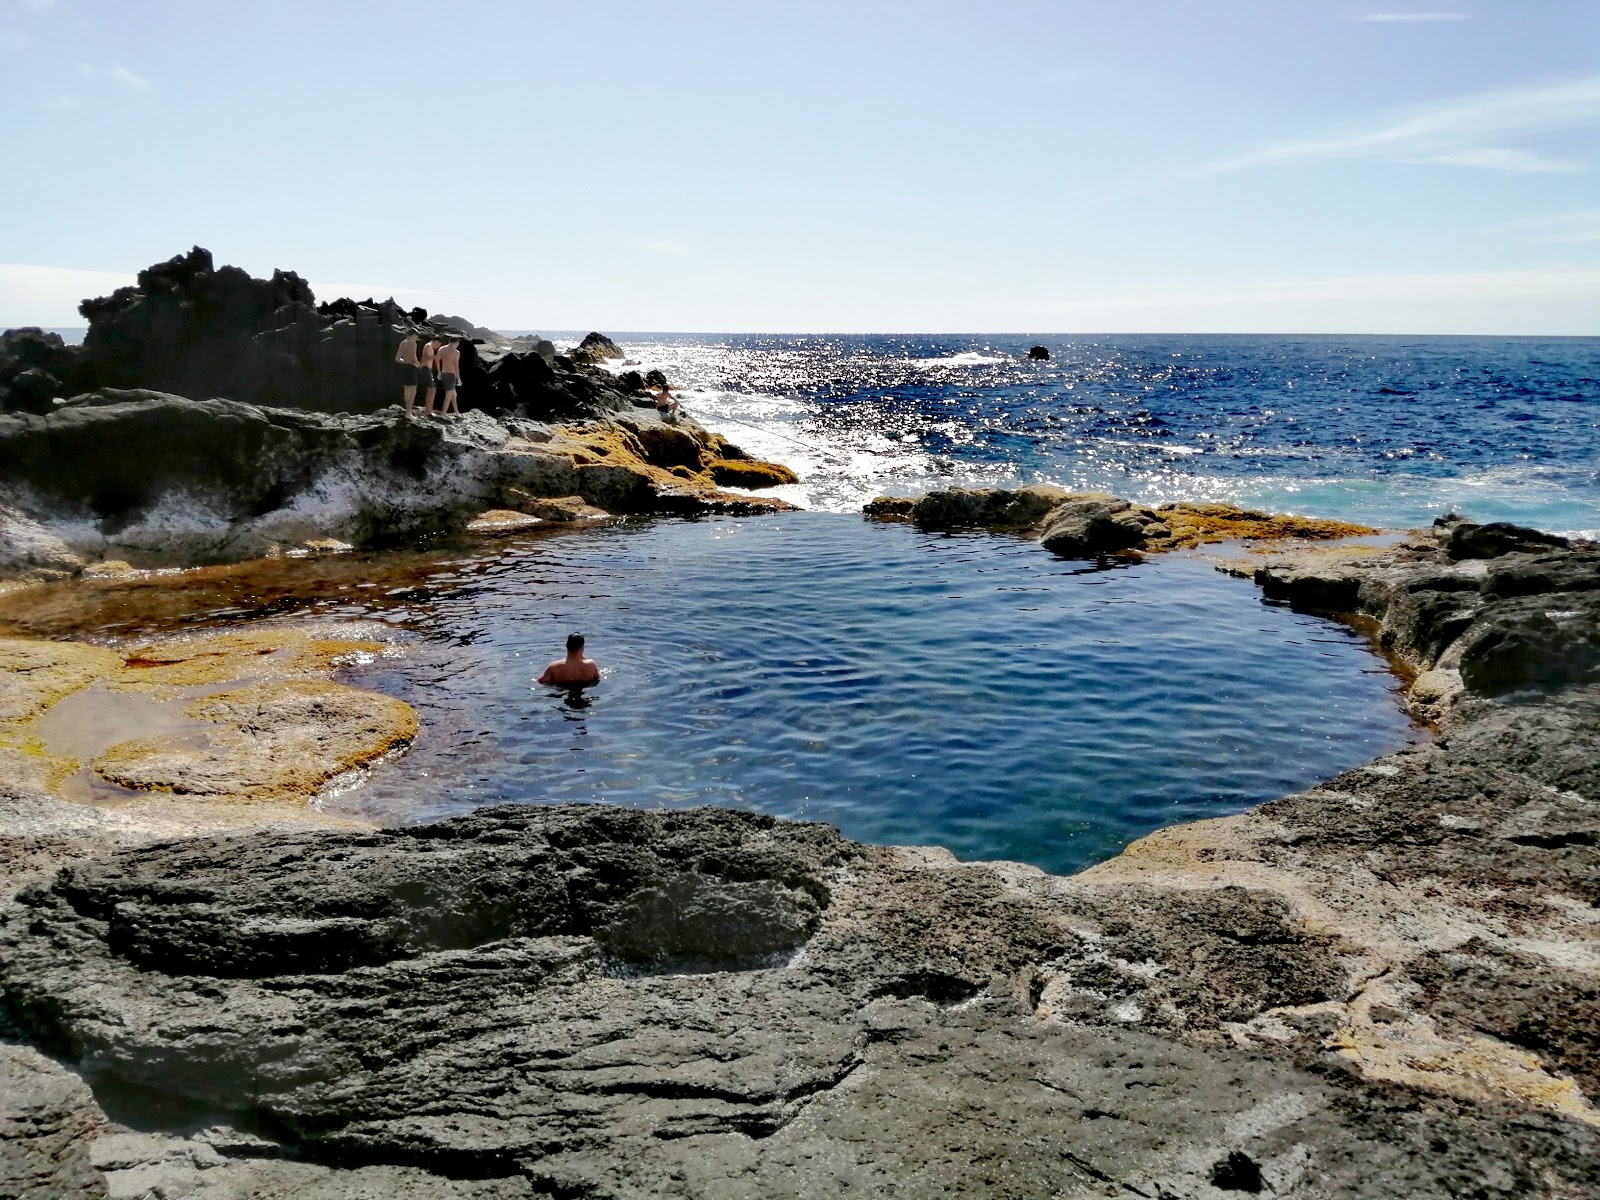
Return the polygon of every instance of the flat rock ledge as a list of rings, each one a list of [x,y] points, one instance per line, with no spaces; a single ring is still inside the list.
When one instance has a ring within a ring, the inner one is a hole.
[[[1105,492],[1072,492],[1054,485],[1038,484],[1015,489],[944,489],[913,497],[878,497],[864,506],[863,513],[872,520],[909,522],[929,530],[991,529],[1034,533],[1045,548],[1065,558],[1090,558],[1127,551],[1162,551],[1227,540],[1327,540],[1370,535],[1380,531],[1370,527],[1336,520],[1260,512],[1229,504],[1178,502],[1146,507]]]
[[[1268,594],[1311,608],[1362,613],[1419,673],[1411,693],[1439,724],[1439,736],[1242,815],[1163,830],[1071,879],[1007,863],[961,864],[942,850],[855,845],[827,827],[726,810],[636,811],[602,805],[498,807],[437,825],[381,830],[277,829],[120,844],[35,877],[0,914],[0,996],[11,1042],[0,1046],[0,1193],[29,1196],[904,1197],[1584,1197],[1600,1195],[1600,552],[1454,524],[1382,552],[1283,556],[1257,572]],[[11,821],[44,811],[6,783]]]

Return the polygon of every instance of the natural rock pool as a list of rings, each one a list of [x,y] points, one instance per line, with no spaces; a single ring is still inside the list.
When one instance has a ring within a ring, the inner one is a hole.
[[[421,585],[348,579],[289,617],[380,618],[411,631],[408,650],[351,668],[347,681],[404,698],[417,708],[423,730],[411,751],[321,800],[324,809],[398,823],[457,814],[486,803],[603,800],[644,806],[718,803],[836,824],[848,837],[877,843],[946,845],[964,859],[1014,859],[1069,873],[1162,826],[1241,810],[1398,747],[1418,734],[1397,705],[1398,682],[1360,636],[1341,626],[1264,603],[1255,588],[1196,558],[1172,556],[1106,570],[1056,559],[1025,539],[990,534],[944,535],[828,514],[800,513],[765,518],[624,524],[508,545],[435,563]],[[605,678],[580,700],[532,682],[572,628],[584,631]]]

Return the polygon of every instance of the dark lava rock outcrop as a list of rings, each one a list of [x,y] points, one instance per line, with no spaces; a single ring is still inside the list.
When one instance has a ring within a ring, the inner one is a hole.
[[[1050,351],[1047,347],[1040,345],[1034,345],[1029,348],[1026,355],[1027,359],[1031,361],[1048,361],[1051,357]]]
[[[839,1192],[998,1196],[1099,1195],[1108,1183],[1132,1194],[1211,1198],[1241,1178],[1282,1196],[1414,1196],[1579,1194],[1600,1139],[1585,1122],[1492,1099],[1437,1101],[1422,1089],[1368,1087],[1324,1044],[1370,964],[1334,930],[1308,928],[1304,908],[1256,883],[1164,889],[1145,881],[1072,882],[1016,867],[963,866],[938,853],[854,846],[826,828],[719,810],[653,814],[595,806],[497,808],[438,825],[371,833],[273,833],[190,839],[123,851],[63,869],[53,882],[24,892],[0,929],[0,995],[15,1030],[82,1073],[95,1097],[58,1105],[57,1122],[112,1122],[158,1140],[138,1167],[170,1188],[259,1184],[264,1161],[317,1169],[328,1196],[359,1185],[358,1170],[412,1171],[489,1196],[822,1196]],[[1514,1025],[1463,1009],[1453,963],[1431,956],[1420,968],[1451,1023]],[[62,1091],[60,1069],[21,1088],[23,1098]],[[1583,1047],[1546,1021],[1540,1035],[1577,1056]],[[173,1146],[210,1149],[211,1166],[173,1153]],[[82,1169],[58,1146],[63,1175]]]
[[[223,399],[193,400],[144,390],[106,390],[77,397],[41,415],[0,415],[0,501],[9,494],[11,506],[0,506],[0,569],[72,570],[73,558],[186,564],[235,560],[328,537],[354,545],[397,545],[460,530],[485,509],[518,509],[528,498],[575,497],[614,514],[770,511],[783,503],[722,493],[709,470],[739,451],[687,419],[670,426],[644,415],[566,426],[498,421],[477,410],[447,422],[402,419],[397,413],[342,415],[260,407]]]
[[[327,412],[370,413],[398,402],[402,380],[394,354],[406,329],[475,335],[475,329],[458,330],[455,317],[429,322],[423,310],[405,310],[393,301],[339,299],[318,305],[309,285],[294,272],[275,271],[270,279],[259,279],[234,266],[215,267],[210,251],[199,247],[139,272],[136,285],[84,302],[79,309],[89,324],[83,347],[65,347],[32,330],[11,330],[0,344],[0,409],[46,412],[52,399],[104,388],[153,390],[197,399],[224,398],[257,405]],[[582,364],[614,355],[587,354],[577,361],[496,344],[479,352],[470,339],[463,348],[461,400],[463,407],[542,420],[597,416],[627,408],[627,398],[606,372]],[[622,354],[607,338],[603,346]]]

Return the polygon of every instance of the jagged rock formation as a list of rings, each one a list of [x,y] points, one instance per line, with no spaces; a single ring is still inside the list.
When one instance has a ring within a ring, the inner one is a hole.
[[[607,360],[625,358],[624,353],[618,345],[607,336],[597,332],[589,332],[570,353],[569,357],[576,362],[598,363]]]
[[[668,427],[651,415],[620,417],[615,422],[559,426],[499,422],[475,410],[447,423],[402,419],[397,412],[360,416],[265,408],[224,400],[192,400],[154,392],[106,390],[81,396],[42,415],[0,415],[0,493],[10,493],[11,509],[0,506],[0,524],[15,533],[0,551],[0,568],[15,572],[65,570],[102,558],[185,564],[250,558],[280,546],[330,537],[354,545],[396,545],[460,530],[485,509],[518,509],[528,498],[575,497],[616,514],[769,511],[783,503],[721,493],[709,469],[743,453],[686,419]]]
[[[318,305],[308,283],[293,272],[275,271],[269,280],[256,279],[235,266],[215,267],[210,251],[199,247],[139,272],[136,284],[79,306],[89,326],[82,348],[66,347],[35,331],[11,330],[0,344],[0,410],[47,412],[52,399],[103,388],[156,390],[196,399],[225,398],[251,404],[326,412],[371,413],[398,402],[402,380],[394,355],[406,328],[477,335],[475,327],[461,328],[456,317],[430,320],[423,309],[405,310],[393,301],[339,299]],[[463,348],[461,402],[465,408],[538,419],[592,417],[627,407],[627,399],[607,373],[582,364],[622,354],[609,340],[592,334],[615,354],[586,355],[575,361],[497,343],[480,354],[469,340]]]
[[[44,332],[35,326],[8,330],[0,335],[0,412],[8,409],[27,412],[48,412],[52,398],[63,393],[63,379],[71,376],[76,360],[76,352],[65,345],[59,335]]]

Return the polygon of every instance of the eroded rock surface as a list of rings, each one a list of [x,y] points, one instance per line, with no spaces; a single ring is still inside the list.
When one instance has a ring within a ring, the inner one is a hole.
[[[43,415],[0,415],[0,502],[0,531],[10,534],[0,552],[0,569],[44,579],[72,574],[89,561],[111,558],[154,564],[232,561],[327,537],[356,546],[408,544],[461,529],[486,509],[519,509],[531,499],[575,497],[608,513],[765,513],[788,507],[784,502],[723,492],[714,476],[738,448],[685,419],[670,427],[647,414],[558,426],[498,421],[476,410],[448,423],[404,419],[397,410],[371,415],[334,415],[136,391],[106,391],[84,395]]]

